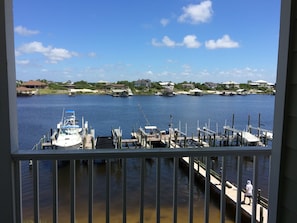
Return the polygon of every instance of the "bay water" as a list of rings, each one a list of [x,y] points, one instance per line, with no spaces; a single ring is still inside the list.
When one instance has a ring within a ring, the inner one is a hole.
[[[250,117],[250,124],[257,127],[259,123],[259,116],[261,128],[273,130],[274,96],[265,95],[230,96],[206,95],[199,97],[183,95],[178,95],[173,97],[151,96],[135,96],[124,98],[105,95],[77,95],[73,97],[66,95],[41,95],[43,96],[21,97],[17,98],[19,137],[19,149],[30,150],[39,139],[51,129],[56,128],[56,124],[61,120],[63,109],[74,109],[78,118],[82,117],[89,122],[89,126],[95,129],[96,136],[111,136],[111,129],[120,127],[123,132],[123,138],[130,138],[130,132],[146,125],[156,125],[160,129],[167,129],[171,125],[190,135],[197,135],[197,127],[207,126],[222,133],[224,124],[231,125],[234,114],[234,127],[241,130],[245,129],[248,123],[248,117]],[[128,159],[127,164],[127,208],[128,222],[138,222],[139,214],[138,210],[140,185],[139,179],[140,161],[136,159]],[[172,222],[172,185],[173,165],[172,160],[162,158],[161,171],[161,222]],[[51,186],[51,163],[43,160],[40,164],[40,205],[42,222],[51,222],[52,193]],[[96,164],[94,171],[94,216],[95,222],[105,222],[105,164]],[[77,222],[87,222],[88,186],[86,165],[77,164],[76,189]],[[70,205],[69,164],[59,166],[59,222],[68,222],[70,218]],[[145,189],[145,222],[155,222],[155,162],[146,162]],[[121,222],[121,165],[113,162],[112,166],[111,187],[111,222]],[[24,217],[29,223],[33,216],[32,183],[32,173],[26,161],[22,163],[23,187]],[[188,203],[188,176],[183,170],[179,170],[178,189],[178,218],[180,223],[186,221],[183,215],[188,213],[187,207]],[[267,196],[268,192],[269,162],[269,157],[259,157],[259,186],[262,190],[263,195]],[[203,222],[203,186],[196,182],[194,196],[194,222]],[[232,182],[236,182],[236,157],[227,157],[227,179]],[[210,222],[219,222],[219,203],[213,198],[210,205],[211,211]],[[249,160],[245,160],[243,164],[243,180],[250,178],[253,170],[253,163]],[[213,162],[213,168],[219,170],[220,162]],[[226,222],[234,222],[230,215]]]

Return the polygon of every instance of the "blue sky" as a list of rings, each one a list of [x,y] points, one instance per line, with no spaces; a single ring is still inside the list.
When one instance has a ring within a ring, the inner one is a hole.
[[[16,75],[18,80],[26,80],[44,79],[56,81],[78,81],[83,80],[91,82],[104,81],[116,82],[122,80],[134,81],[140,79],[149,79],[153,81],[172,81],[176,83],[185,81],[204,82],[210,81],[215,82],[234,81],[245,84],[249,80],[264,80],[274,83],[276,78],[277,57],[279,33],[280,1],[274,0],[165,0],[65,0],[14,0],[15,53],[16,57]]]

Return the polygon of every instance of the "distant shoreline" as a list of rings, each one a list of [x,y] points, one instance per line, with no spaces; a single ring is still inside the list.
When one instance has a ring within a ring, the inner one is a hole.
[[[61,90],[43,89],[39,89],[34,95],[69,95],[69,91],[67,90]],[[231,92],[232,94],[233,95],[243,95],[241,94],[236,93],[236,91],[229,91],[209,90],[205,90],[204,92],[203,90],[203,95],[221,95],[225,92],[228,97]],[[69,96],[80,95],[108,95],[112,96],[111,93],[110,93],[103,91],[98,91],[100,92],[92,93],[88,93],[78,92]],[[273,95],[272,93],[262,92],[261,92],[254,90],[249,90],[251,91],[247,91],[245,95],[253,95],[257,94],[264,95]],[[153,96],[156,94],[154,93],[140,92],[136,92],[135,91],[134,96]],[[189,92],[185,91],[179,91],[175,92],[175,95],[189,95]]]

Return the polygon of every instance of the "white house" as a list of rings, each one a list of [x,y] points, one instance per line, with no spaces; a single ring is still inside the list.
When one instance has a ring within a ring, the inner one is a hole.
[[[223,85],[227,88],[239,88],[239,83],[232,81],[229,81],[221,83]]]

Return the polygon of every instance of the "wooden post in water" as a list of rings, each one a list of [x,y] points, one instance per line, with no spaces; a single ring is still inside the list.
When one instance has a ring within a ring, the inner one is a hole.
[[[232,118],[232,128],[234,128],[234,124],[235,116],[233,113]],[[232,133],[233,135],[233,132]]]
[[[248,116],[248,132],[250,132],[251,134],[250,121],[250,113]]]
[[[50,142],[52,146],[52,137],[51,137],[53,133],[52,127],[50,130]]]
[[[261,123],[261,115],[259,112],[258,117],[258,137],[260,137],[260,133]]]
[[[243,132],[242,132],[239,138],[240,142],[239,140],[239,144],[241,147],[244,143],[243,138]]]
[[[178,134],[176,130],[174,134],[175,140],[175,145],[174,143],[175,147],[176,149],[177,141]]]
[[[230,137],[229,139],[230,135],[229,137],[229,131],[227,131],[227,146],[229,146],[229,141]]]

